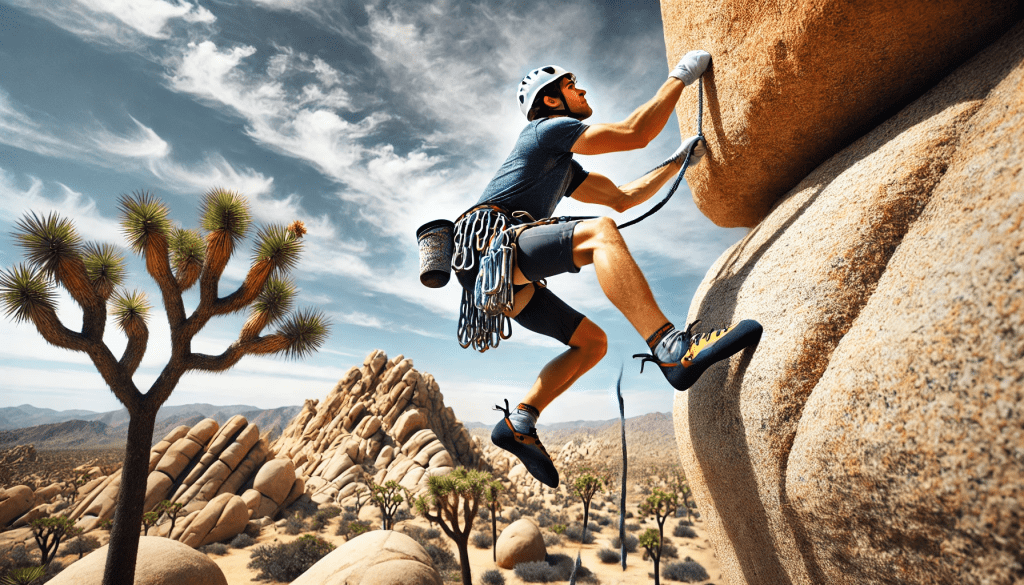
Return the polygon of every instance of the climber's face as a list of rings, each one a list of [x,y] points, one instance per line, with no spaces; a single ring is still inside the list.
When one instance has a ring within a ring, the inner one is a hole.
[[[559,81],[561,91],[566,108],[570,111],[570,116],[579,120],[583,120],[590,117],[593,113],[592,109],[585,98],[586,90],[579,88],[572,79],[566,76]],[[550,101],[555,102],[555,98],[544,98]],[[559,105],[555,103],[550,107],[556,107]]]

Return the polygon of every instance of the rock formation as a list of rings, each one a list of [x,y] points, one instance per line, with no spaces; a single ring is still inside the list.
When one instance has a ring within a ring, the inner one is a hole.
[[[416,541],[400,532],[375,530],[352,539],[324,557],[294,581],[293,585],[442,585],[442,579],[434,568],[430,557]]]
[[[912,2],[819,0],[800,3],[770,3],[739,0],[662,0],[662,12],[670,67],[687,51],[700,48],[712,53],[712,66],[704,78],[705,95],[704,128],[709,150],[702,163],[686,173],[697,207],[718,225],[752,227],[764,218],[772,204],[804,178],[807,173],[920,94],[1009,27],[1020,14],[1020,2],[1000,0],[940,0]],[[693,136],[697,111],[696,91],[686,90],[677,111],[683,137]]]
[[[480,466],[482,454],[478,439],[472,438],[450,408],[445,406],[437,383],[432,376],[415,371],[412,361],[400,355],[390,361],[381,350],[369,354],[361,368],[352,367],[323,401],[307,400],[304,408],[271,447],[281,457],[290,459],[305,486],[305,491],[315,503],[337,502],[349,505],[361,489],[364,493],[368,479],[380,484],[393,480],[413,492],[420,492],[431,475],[444,474],[456,465],[474,468]]]
[[[899,19],[884,30],[895,39],[886,58],[851,33],[830,39],[834,26],[849,27],[850,9],[819,1],[805,8],[824,20],[814,28],[794,22],[786,33],[688,5],[696,21],[683,20],[673,1],[664,7],[669,55],[684,46],[708,46],[716,56],[710,95],[711,161],[693,189],[709,217],[747,217],[717,223],[757,226],[713,265],[694,297],[687,320],[716,325],[753,317],[766,329],[760,345],[710,369],[690,391],[676,394],[674,418],[682,463],[730,583],[832,584],[903,583],[1013,583],[1024,577],[1024,466],[1021,459],[1024,431],[1024,234],[1024,25],[1018,23],[1001,38],[990,38],[991,30],[1013,24],[1000,14],[1019,9],[1020,3],[963,4],[972,14],[944,27]],[[846,117],[841,124],[816,115],[766,112],[765,104],[786,101],[797,109],[807,102],[791,82],[830,96],[845,88],[877,94],[869,106],[830,106]],[[790,178],[827,158],[771,207],[782,184],[767,182],[746,156],[760,148],[773,165],[799,159],[783,172]],[[852,144],[845,142],[881,113],[899,106],[965,52],[985,42],[988,47]],[[745,176],[761,199],[739,198],[732,207],[705,196],[719,172]],[[826,83],[799,58],[800,48],[821,45],[846,47],[832,52],[839,77]],[[938,58],[940,66],[894,78],[844,68],[843,61],[871,57],[884,74]],[[759,136],[774,136],[781,119],[817,150],[758,145]],[[956,12],[950,2],[892,9],[916,10],[940,23]],[[779,85],[754,80],[742,91],[738,82],[756,65]],[[943,52],[920,40],[921,28],[930,35],[948,35]],[[762,53],[745,68],[738,61],[753,44]],[[842,126],[827,140],[820,140],[817,126]],[[868,14],[851,22],[874,22]],[[759,99],[775,92],[775,102]]]
[[[279,462],[271,458],[266,440],[260,438],[259,429],[239,414],[219,426],[213,419],[206,419],[191,427],[179,426],[153,447],[150,458],[150,469],[145,504],[146,511],[155,510],[160,502],[165,500],[183,505],[182,513],[174,523],[174,532],[169,534],[171,522],[164,520],[156,528],[156,534],[173,538],[193,547],[231,538],[241,532],[250,518],[272,516],[299,496],[301,484],[289,462]],[[107,476],[96,477],[79,489],[79,501],[69,514],[85,531],[112,517],[120,484],[120,470]],[[287,484],[282,497],[281,484]]]
[[[217,564],[206,555],[180,543],[164,538],[143,536],[140,540],[138,554],[139,562],[136,568],[135,583],[142,585],[227,585],[226,577]],[[61,572],[48,583],[55,585],[101,585],[107,556],[108,546],[103,546]]]
[[[522,518],[512,523],[501,532],[496,543],[496,564],[500,567],[507,569],[512,569],[519,563],[528,562],[543,561],[547,555],[543,537],[538,527],[531,519]]]

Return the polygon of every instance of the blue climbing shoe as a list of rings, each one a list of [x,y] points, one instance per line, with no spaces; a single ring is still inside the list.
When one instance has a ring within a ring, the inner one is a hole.
[[[528,433],[521,433],[515,429],[509,415],[508,401],[506,399],[504,409],[499,405],[495,405],[495,410],[504,411],[505,417],[498,422],[492,431],[491,440],[493,444],[515,455],[524,465],[529,473],[539,481],[552,488],[557,488],[559,484],[559,476],[551,458],[540,441],[535,427],[531,428]]]
[[[655,362],[672,386],[681,391],[690,388],[712,364],[730,357],[747,347],[757,344],[762,334],[762,326],[755,320],[744,320],[730,327],[698,334],[692,334],[692,330],[699,320],[690,324],[685,331],[673,330],[659,343],[668,349],[669,357],[663,361],[653,354],[636,354],[633,358],[641,358],[641,373],[646,362]]]

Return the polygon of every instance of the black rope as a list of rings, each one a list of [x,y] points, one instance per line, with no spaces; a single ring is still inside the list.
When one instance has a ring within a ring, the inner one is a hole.
[[[621,384],[623,368],[620,364],[620,371],[616,386],[616,393],[619,407],[622,453],[622,472],[620,486],[619,536],[621,549],[621,565],[624,572],[626,569],[626,541],[625,518],[627,474],[627,448],[624,417],[624,402],[621,390]]]
[[[680,171],[666,196],[659,202],[645,213],[634,219],[618,225],[619,230],[637,223],[659,211],[673,197],[679,186],[689,165],[693,151],[699,141],[695,141],[693,145],[687,153]],[[703,140],[704,136],[702,130],[703,104],[703,85],[702,78],[698,78],[698,101],[697,126],[697,136]],[[564,216],[559,218],[559,222],[594,219],[600,216]],[[646,175],[671,163],[667,161],[650,170]]]

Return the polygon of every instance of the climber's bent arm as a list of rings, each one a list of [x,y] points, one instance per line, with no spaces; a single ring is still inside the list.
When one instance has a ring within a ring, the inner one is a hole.
[[[654,170],[639,178],[621,186],[617,186],[607,177],[598,173],[592,172],[588,176],[570,196],[574,199],[586,203],[600,204],[611,208],[620,213],[649,200],[671,178],[678,172],[683,161],[679,160]]]
[[[638,108],[624,120],[618,123],[596,124],[587,128],[574,144],[571,150],[577,154],[590,155],[632,150],[644,147],[648,144],[659,134],[666,124],[684,87],[683,81],[670,77],[661,87],[653,98]]]

